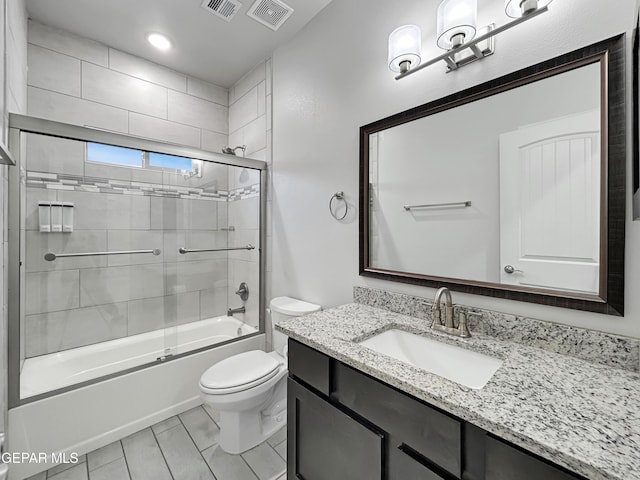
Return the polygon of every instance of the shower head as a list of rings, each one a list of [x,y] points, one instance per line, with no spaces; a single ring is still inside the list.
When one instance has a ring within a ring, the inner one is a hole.
[[[222,148],[222,153],[225,154],[235,155],[235,151],[233,148],[229,147],[226,147]]]
[[[226,154],[235,155],[236,155],[236,150],[241,149],[243,153],[243,158],[246,149],[246,145],[241,145],[243,146],[237,146],[234,148],[228,146],[223,148],[222,149],[222,153]]]

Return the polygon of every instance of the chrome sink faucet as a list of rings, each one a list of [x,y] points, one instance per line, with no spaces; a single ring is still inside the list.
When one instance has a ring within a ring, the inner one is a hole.
[[[465,338],[472,337],[467,327],[466,316],[463,311],[460,313],[457,325],[454,324],[454,309],[451,294],[447,287],[442,287],[437,290],[432,307],[432,316],[433,320],[431,328]],[[442,317],[441,300],[443,295],[445,296],[444,319]]]
[[[436,328],[438,326],[453,327],[453,307],[451,293],[447,287],[441,287],[436,292],[432,309],[432,313],[433,321],[432,328]],[[440,306],[443,294],[445,297],[445,318],[443,323],[441,316],[442,312]]]

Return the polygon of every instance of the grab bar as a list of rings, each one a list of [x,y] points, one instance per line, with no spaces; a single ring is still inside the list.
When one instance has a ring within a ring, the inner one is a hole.
[[[69,257],[100,256],[113,255],[136,254],[146,254],[150,253],[156,256],[160,255],[161,251],[160,249],[153,249],[151,250],[143,250],[121,251],[95,252],[72,253],[64,254],[58,254],[50,252],[44,255],[44,259],[47,261],[53,261],[58,258]]]
[[[408,211],[413,209],[424,208],[452,207],[458,207],[463,208],[470,207],[473,203],[470,201],[465,201],[463,202],[442,203],[436,204],[410,205],[404,205],[404,209]]]
[[[209,249],[188,249],[184,247],[179,248],[179,253],[182,254],[205,252],[233,251],[238,250],[252,250],[256,248],[252,245],[248,243],[246,246],[240,247],[227,248]]]

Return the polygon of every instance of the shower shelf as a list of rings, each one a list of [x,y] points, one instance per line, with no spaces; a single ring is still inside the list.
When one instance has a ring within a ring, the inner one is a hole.
[[[161,251],[160,249],[153,249],[151,250],[141,250],[121,251],[99,252],[86,252],[78,253],[58,254],[50,252],[44,255],[44,259],[47,261],[53,261],[58,258],[69,257],[100,256],[113,255],[136,254],[148,254],[150,253],[156,256],[160,255]]]
[[[251,244],[247,244],[246,246],[240,247],[227,248],[209,249],[187,249],[183,247],[179,248],[179,253],[182,254],[205,252],[233,251],[240,250],[252,250],[256,247]]]

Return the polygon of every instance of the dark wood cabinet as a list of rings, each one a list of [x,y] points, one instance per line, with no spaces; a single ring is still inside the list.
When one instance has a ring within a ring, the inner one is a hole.
[[[303,387],[294,380],[288,379],[288,424],[294,427],[288,431],[288,478],[310,480],[382,480],[383,436],[365,426],[307,388]]]
[[[434,471],[428,464],[427,459],[411,449],[406,444],[402,444],[394,448],[393,443],[387,452],[388,474],[387,478],[391,480],[446,480],[451,477],[442,476]]]
[[[305,345],[289,339],[288,425],[288,480],[531,480],[584,480],[583,478],[491,435],[483,430],[346,365]]]
[[[485,442],[486,454],[486,461],[485,480],[511,480],[516,478],[519,480],[577,480],[581,478],[567,471],[549,463],[541,460],[522,450],[512,446],[503,441],[487,435]]]
[[[399,440],[408,448],[427,458],[431,462],[457,477],[461,477],[461,425],[460,421],[400,392],[349,367],[338,363],[334,370],[334,396],[340,404],[346,406]]]
[[[290,376],[296,377],[303,380],[305,384],[310,386],[317,390],[321,393],[328,396],[330,392],[329,375],[330,377],[330,362],[331,358],[298,342],[290,341],[288,348],[288,365]]]

